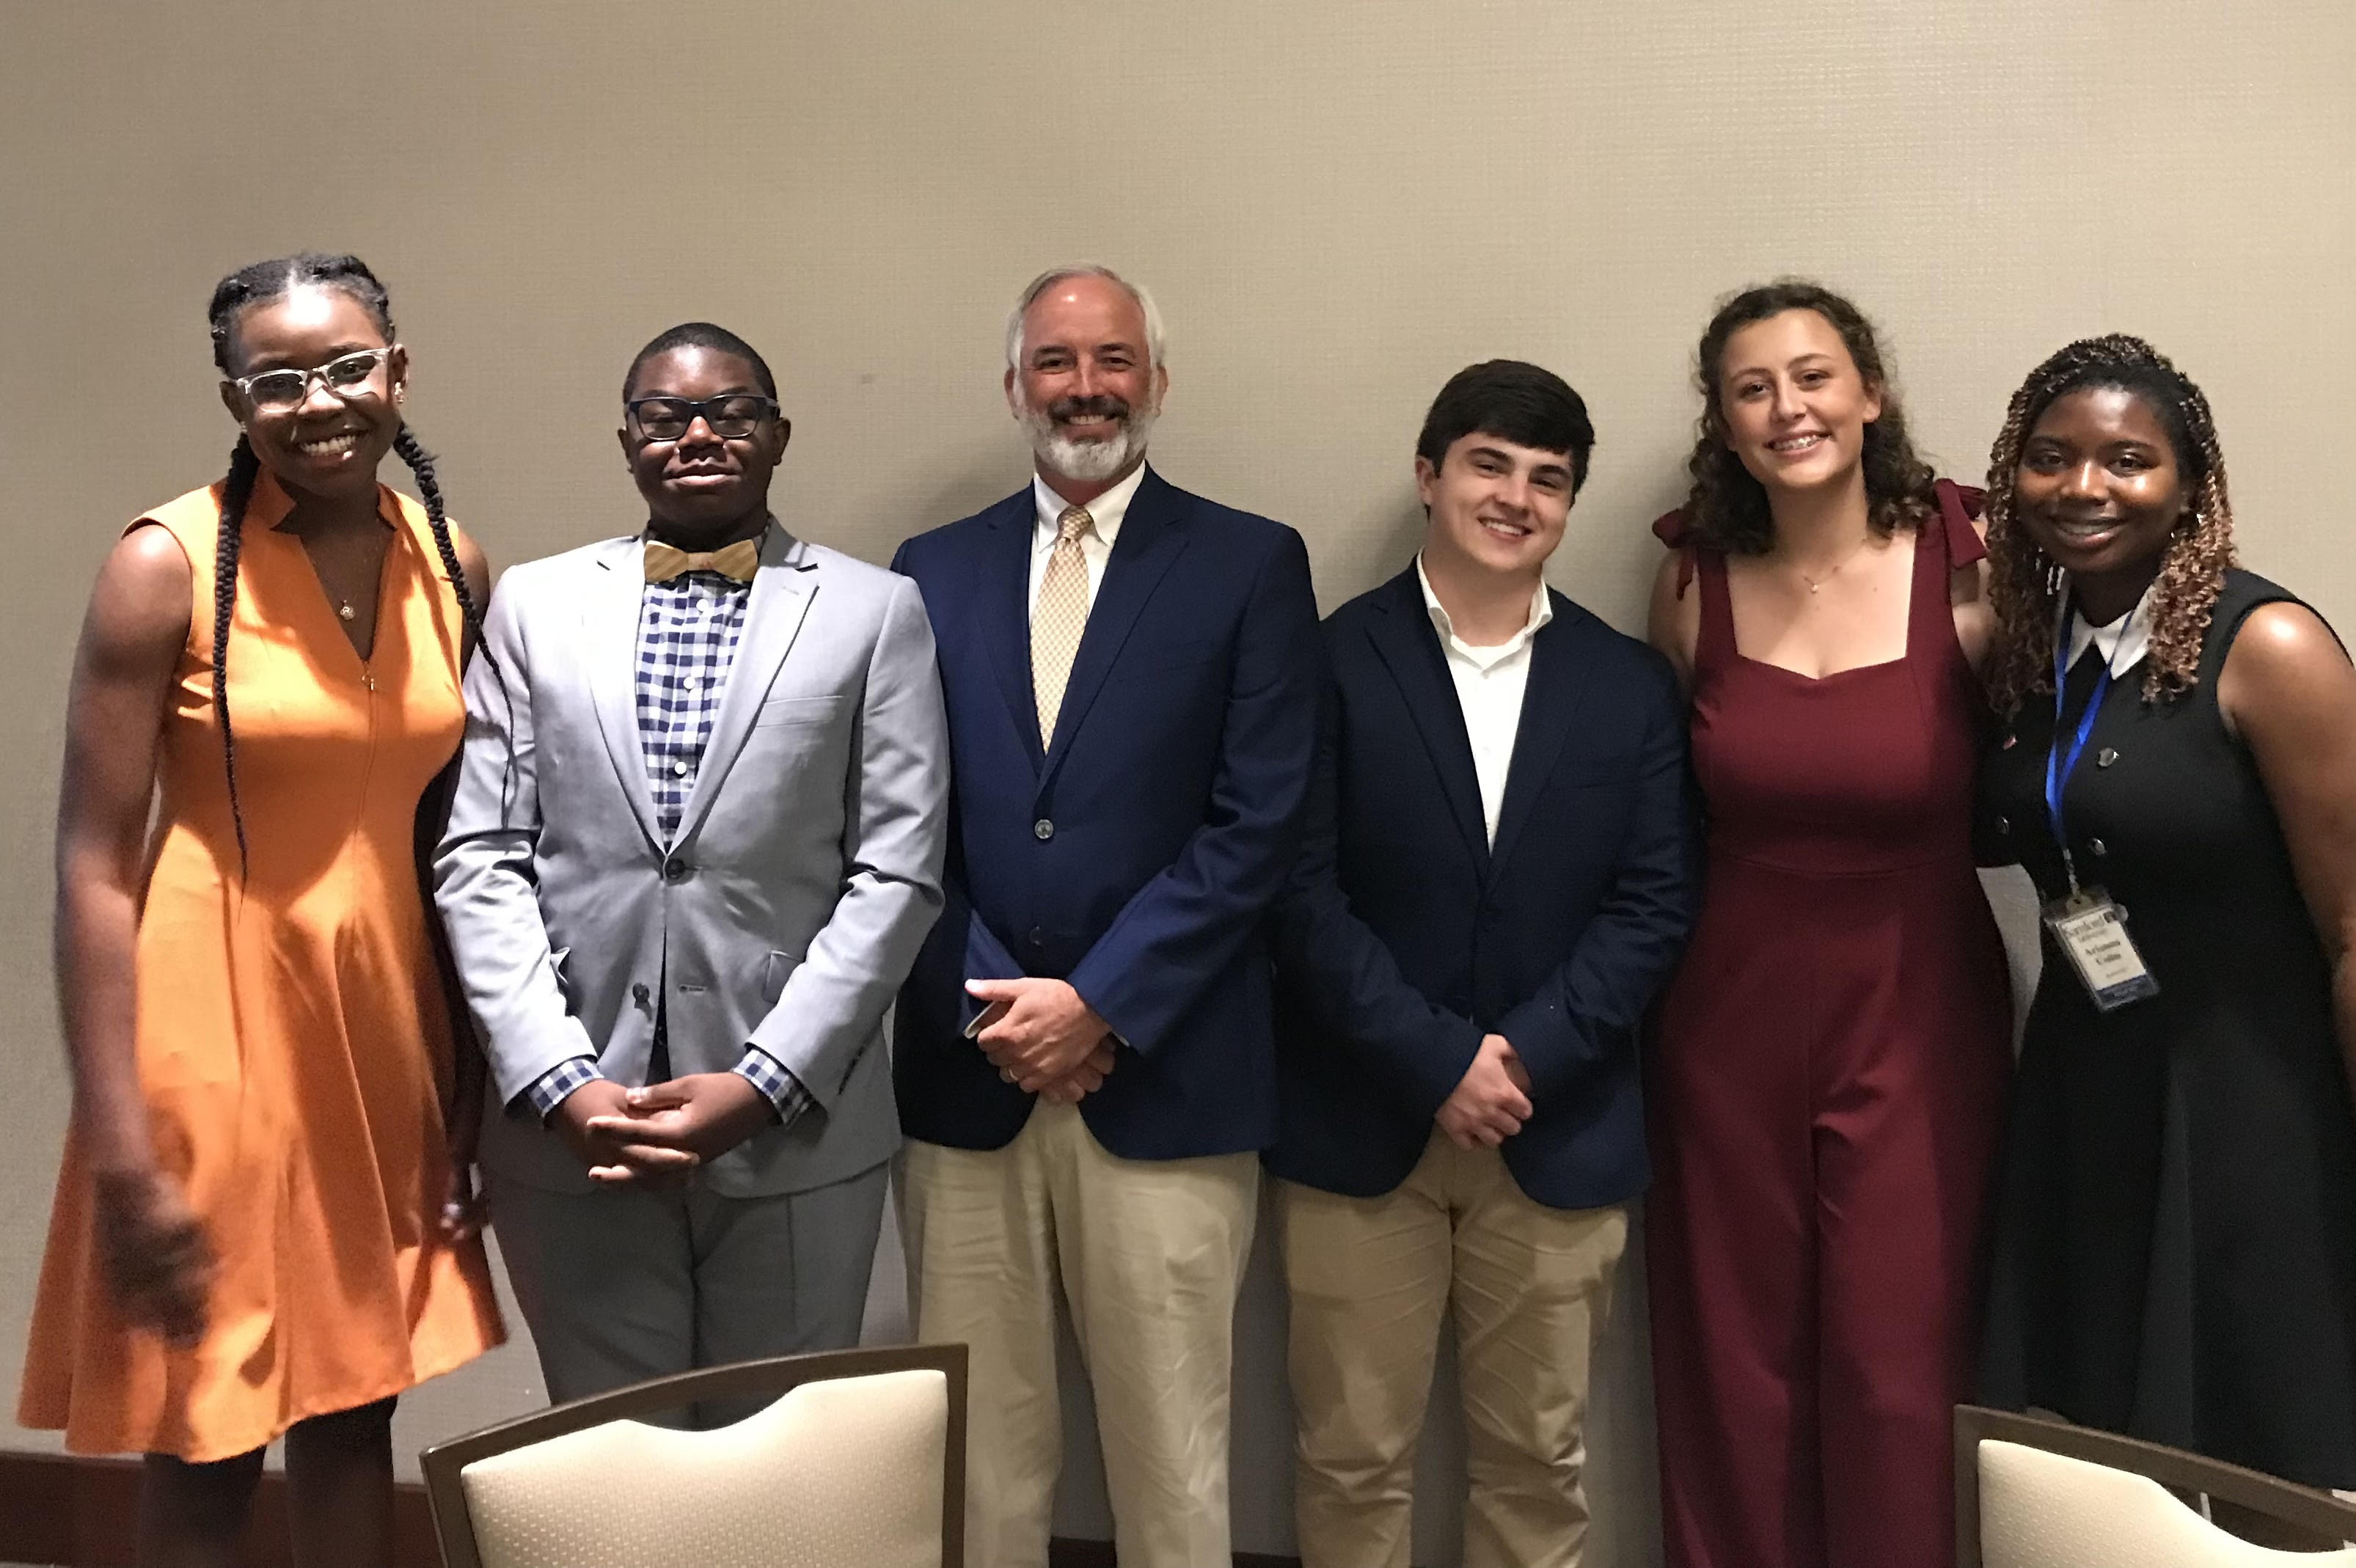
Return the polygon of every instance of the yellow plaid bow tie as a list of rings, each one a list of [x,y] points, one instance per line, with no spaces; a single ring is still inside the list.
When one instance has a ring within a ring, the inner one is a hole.
[[[644,547],[644,580],[649,583],[670,581],[685,573],[701,571],[715,571],[740,582],[751,582],[759,566],[758,539],[740,540],[711,552],[690,552],[649,538]]]

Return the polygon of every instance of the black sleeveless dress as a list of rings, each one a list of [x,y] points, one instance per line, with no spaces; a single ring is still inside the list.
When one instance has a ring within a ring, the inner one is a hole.
[[[2159,987],[2158,994],[2102,1015],[2050,936],[2014,1087],[1997,1194],[1983,1371],[1983,1399],[2000,1407],[2049,1409],[2075,1421],[2205,1454],[2313,1486],[2356,1488],[2356,1114],[2333,1029],[2329,966],[2297,887],[2280,825],[2248,752],[2225,727],[2216,685],[2232,641],[2251,610],[2294,597],[2260,577],[2228,572],[2191,691],[2174,701],[2141,702],[2142,665],[2116,676],[2064,797],[2066,827],[2082,880],[2111,893]],[[2044,768],[2055,720],[2051,694],[2034,694],[1999,733],[1982,768],[1983,840],[2021,861],[2049,901],[2068,890],[2043,801]],[[2073,729],[2101,671],[2091,651],[2068,680],[2067,722]]]

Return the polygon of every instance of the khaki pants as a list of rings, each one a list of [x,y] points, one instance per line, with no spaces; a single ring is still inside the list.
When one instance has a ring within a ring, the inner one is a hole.
[[[1559,1568],[1579,1563],[1589,1520],[1581,1486],[1584,1420],[1592,1349],[1602,1329],[1628,1224],[1623,1208],[1555,1211],[1526,1197],[1494,1148],[1459,1149],[1437,1129],[1412,1174],[1395,1192],[1372,1200],[1340,1196],[1281,1180],[1276,1185],[1291,1307],[1289,1370],[1297,1412],[1297,1524],[1303,1568],[1408,1568],[1413,1460],[1431,1384],[1442,1313],[1453,1307],[1470,1480],[1462,1553],[1464,1568]]]
[[[897,1187],[916,1338],[970,1346],[966,1563],[971,1568],[1044,1568],[1062,1447],[1053,1308],[1060,1281],[1092,1387],[1119,1560],[1124,1568],[1195,1568],[1229,1562],[1228,1429],[1234,1304],[1256,1222],[1258,1165],[1251,1154],[1153,1162],[1118,1159],[1096,1142],[1075,1107],[1040,1103],[1012,1143],[997,1151],[962,1151],[910,1139],[900,1155]]]

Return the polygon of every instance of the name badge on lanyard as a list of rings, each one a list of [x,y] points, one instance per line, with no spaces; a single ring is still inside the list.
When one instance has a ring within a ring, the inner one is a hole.
[[[2050,824],[2070,882],[2070,894],[2043,907],[2044,924],[2071,962],[2097,1009],[2107,1012],[2158,993],[2158,987],[2127,931],[2126,912],[2100,888],[2081,886],[2065,827],[2063,795],[2069,780],[2087,743],[2115,674],[2111,667],[2118,644],[2115,644],[2065,752],[2062,733],[2070,628],[2075,607],[2063,615],[2055,652],[2055,725],[2045,772],[2045,796]]]

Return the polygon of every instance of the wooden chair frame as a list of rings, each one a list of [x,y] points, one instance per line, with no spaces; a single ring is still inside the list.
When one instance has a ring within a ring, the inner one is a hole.
[[[2312,1536],[2318,1550],[2356,1540],[2356,1506],[2326,1492],[2218,1460],[2148,1442],[2052,1419],[1964,1404],[1954,1411],[1954,1475],[1958,1568],[1984,1568],[1980,1522],[1979,1443],[1985,1439],[2009,1442],[2141,1476],[2179,1492],[2203,1494]]]
[[[942,1372],[948,1382],[948,1428],[945,1444],[941,1532],[943,1568],[962,1568],[968,1402],[968,1348],[960,1343],[832,1351],[761,1360],[662,1377],[534,1413],[425,1448],[420,1457],[434,1524],[446,1568],[483,1568],[461,1478],[463,1469],[478,1460],[614,1421],[660,1413],[704,1401],[774,1398],[803,1384],[906,1371],[928,1370]]]

